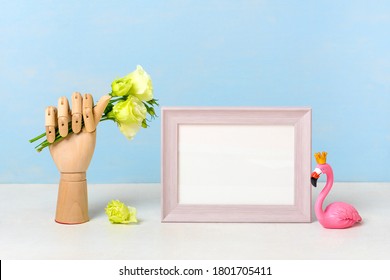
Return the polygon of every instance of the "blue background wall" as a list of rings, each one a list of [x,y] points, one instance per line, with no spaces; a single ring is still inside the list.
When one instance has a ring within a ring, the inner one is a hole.
[[[388,166],[390,149],[390,1],[232,1],[224,0],[202,1],[6,1],[0,1],[0,49],[1,143],[0,183],[53,183],[58,181],[58,174],[47,149],[38,155],[27,140],[43,131],[44,110],[47,105],[56,105],[58,97],[65,95],[70,97],[73,91],[90,92],[97,98],[110,91],[110,81],[131,71],[140,63],[153,78],[155,95],[163,106],[197,105],[228,106],[307,106],[313,107],[313,151],[327,150],[338,181],[390,181]],[[160,182],[160,119],[141,131],[132,142],[127,141],[113,123],[101,123],[98,130],[98,142],[88,175],[89,182],[101,183]]]

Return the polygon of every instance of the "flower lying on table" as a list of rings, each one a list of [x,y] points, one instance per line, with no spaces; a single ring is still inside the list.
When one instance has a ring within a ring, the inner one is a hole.
[[[148,114],[152,120],[156,117],[156,115],[154,107],[159,105],[156,99],[153,98],[153,88],[151,79],[147,72],[140,66],[138,64],[137,69],[124,77],[114,80],[111,85],[112,90],[110,94],[111,98],[100,121],[112,120],[117,123],[121,132],[130,140],[134,137],[141,127],[147,128],[150,120],[146,118]],[[45,140],[39,144],[34,148],[39,152],[52,144]],[[30,143],[37,141],[46,136],[46,132],[30,140]],[[63,139],[57,129],[54,143]],[[73,133],[70,125],[69,127],[69,134]]]
[[[121,224],[136,223],[138,222],[136,216],[136,208],[128,206],[125,205],[125,204],[118,200],[113,200],[108,203],[106,209],[105,207],[105,211],[107,215],[110,222],[114,224]]]

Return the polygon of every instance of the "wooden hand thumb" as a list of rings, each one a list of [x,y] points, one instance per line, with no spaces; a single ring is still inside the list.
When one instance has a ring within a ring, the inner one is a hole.
[[[110,95],[105,95],[103,96],[102,96],[93,109],[95,123],[95,127],[97,126],[103,114],[105,109],[108,104],[111,97]]]

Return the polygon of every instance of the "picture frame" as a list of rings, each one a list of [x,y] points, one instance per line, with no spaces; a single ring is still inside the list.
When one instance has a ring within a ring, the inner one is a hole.
[[[162,222],[311,222],[311,188],[310,183],[311,161],[311,109],[302,107],[288,107],[284,108],[274,107],[162,107],[162,114]]]

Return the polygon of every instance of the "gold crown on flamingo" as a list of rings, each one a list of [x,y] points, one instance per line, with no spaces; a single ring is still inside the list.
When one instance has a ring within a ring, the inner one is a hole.
[[[314,156],[315,158],[317,163],[320,164],[326,164],[327,152],[317,152],[319,153],[315,153]]]

